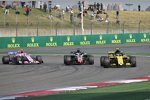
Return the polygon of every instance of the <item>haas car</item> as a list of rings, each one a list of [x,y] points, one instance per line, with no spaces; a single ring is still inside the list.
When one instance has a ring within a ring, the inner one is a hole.
[[[128,56],[123,53],[117,54],[114,53],[116,52],[108,52],[108,56],[101,56],[100,61],[101,66],[105,67],[103,68],[116,67],[136,67],[136,57],[134,56]]]
[[[43,62],[42,57],[40,56],[31,56],[30,54],[24,53],[12,52],[8,52],[8,54],[7,55],[2,57],[2,63],[5,64],[42,64]]]
[[[94,63],[94,57],[91,55],[89,55],[85,53],[84,53],[70,52],[72,53],[68,55],[64,55],[64,64],[67,65],[93,65]]]

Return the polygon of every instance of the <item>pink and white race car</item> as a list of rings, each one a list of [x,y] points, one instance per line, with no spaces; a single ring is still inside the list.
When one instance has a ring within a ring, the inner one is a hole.
[[[8,55],[2,57],[2,63],[5,64],[42,64],[43,62],[42,57],[40,56],[31,56],[31,55],[24,52],[20,53],[22,52],[8,52]]]

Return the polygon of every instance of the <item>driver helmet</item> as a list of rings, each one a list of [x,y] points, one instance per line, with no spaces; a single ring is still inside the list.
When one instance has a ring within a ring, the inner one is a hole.
[[[20,53],[24,53],[24,50],[22,49],[21,48]]]
[[[116,50],[120,50],[120,48],[116,48]]]
[[[77,49],[77,53],[80,53],[80,49]]]

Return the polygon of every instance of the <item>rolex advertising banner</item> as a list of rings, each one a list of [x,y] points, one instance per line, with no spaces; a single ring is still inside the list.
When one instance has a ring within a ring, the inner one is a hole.
[[[80,46],[91,45],[92,45],[93,40],[94,40],[92,35],[80,35],[80,37],[79,35],[77,39],[79,39],[78,43]]]
[[[108,37],[110,36],[103,34],[105,35],[93,35],[93,39],[94,37],[95,43],[94,44],[98,45],[109,44],[107,43],[108,41]]]
[[[49,47],[66,46],[79,46],[95,45],[112,44],[118,44],[135,43],[143,43],[150,42],[150,33],[126,33],[124,34],[108,34],[90,35],[78,35],[58,36],[41,36],[35,37],[37,36],[23,37],[0,37],[0,48],[25,48],[42,47]]]
[[[140,34],[137,35],[136,33],[132,34],[133,33],[128,33],[130,34],[126,34],[122,35],[124,36],[123,42],[124,40],[124,43],[139,43],[140,42],[139,39]]]
[[[79,40],[75,37],[77,36],[60,36],[59,38],[60,42],[59,46],[72,46],[79,45],[77,44]]]
[[[92,38],[95,40],[95,44],[97,45],[106,44],[119,44],[123,43],[122,39],[123,41],[123,37],[122,34],[104,34],[102,35],[96,35]]]
[[[0,40],[0,48],[19,48],[23,47],[23,40],[22,42],[23,38],[19,37],[21,38],[15,37],[1,37]]]
[[[29,48],[30,48],[33,47],[31,48],[36,47],[42,47],[41,43],[43,42],[42,39],[43,41],[42,37],[22,37],[25,38],[21,41],[23,41],[23,46]]]
[[[150,33],[133,33],[135,34],[131,33],[127,33],[129,34],[124,34],[124,43],[143,43],[150,42]]]
[[[46,36],[48,37],[43,37],[43,46],[48,47],[55,47],[59,46],[59,44],[58,37],[52,36]]]
[[[150,33],[143,33],[139,34],[139,36],[140,40],[138,40],[142,43],[150,42]]]

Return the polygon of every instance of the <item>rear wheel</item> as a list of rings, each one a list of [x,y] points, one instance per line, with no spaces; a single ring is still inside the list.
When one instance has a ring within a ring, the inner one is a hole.
[[[134,56],[130,56],[130,59],[131,67],[136,67],[136,57]]]
[[[66,65],[70,65],[72,60],[70,55],[65,55],[64,58],[64,64]]]
[[[103,64],[104,68],[109,68],[110,66],[110,61],[109,57],[105,57],[104,62],[104,66]]]
[[[3,56],[2,59],[2,63],[5,64],[9,64],[10,59],[9,56]]]
[[[94,63],[94,56],[90,55],[87,56],[88,60],[88,64],[93,65]]]
[[[42,57],[40,56],[36,56],[36,58],[34,58],[38,61],[39,61],[40,64],[43,63]]]

